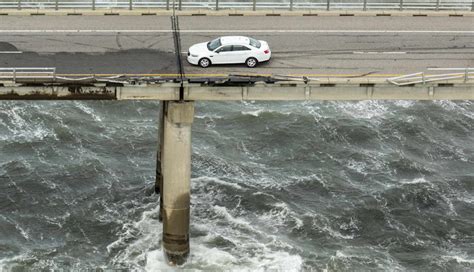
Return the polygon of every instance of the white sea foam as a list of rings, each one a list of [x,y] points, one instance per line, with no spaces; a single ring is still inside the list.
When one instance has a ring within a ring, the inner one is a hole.
[[[412,180],[400,180],[400,183],[403,184],[431,184],[431,182],[427,180],[423,177],[419,177],[421,178],[416,178]]]
[[[296,225],[292,228],[299,228],[303,227],[303,222],[295,212],[291,210],[287,204],[283,202],[278,202],[271,205],[275,207],[265,214],[261,216],[259,216],[259,220],[263,222],[272,222],[271,225],[275,227],[286,227],[288,222],[288,221],[292,221]]]
[[[8,116],[8,121],[10,121],[6,123],[6,126],[11,135],[6,135],[8,139],[13,140],[17,142],[22,142],[41,141],[47,137],[51,137],[57,139],[56,135],[52,129],[45,126],[42,121],[35,121],[29,120],[33,117],[29,116],[30,113],[23,107],[13,107],[2,111]]]
[[[94,120],[94,121],[98,122],[102,122],[102,118],[100,118],[100,116],[95,113],[94,109],[93,109],[90,107],[86,106],[86,104],[82,102],[75,101],[74,105],[85,113],[91,116]]]
[[[194,218],[191,224],[191,229],[199,230],[200,234],[205,231],[205,235],[192,237],[190,242],[191,252],[187,263],[180,267],[171,268],[167,265],[161,248],[161,224],[155,218],[159,208],[147,209],[138,222],[126,224],[120,233],[120,238],[107,247],[109,253],[118,252],[112,262],[116,264],[125,264],[133,270],[138,271],[180,271],[184,270],[197,271],[211,271],[224,269],[230,271],[300,271],[304,261],[299,255],[286,252],[292,246],[285,246],[285,242],[261,229],[261,225],[251,223],[246,217],[236,215],[225,207],[211,204],[209,207],[214,215],[203,217],[193,214]],[[215,244],[215,239],[223,239],[235,245],[234,247],[225,246],[221,247]],[[206,193],[205,200],[198,196],[194,196],[200,199],[198,205],[209,205]],[[257,237],[266,237],[261,240]]]
[[[377,119],[383,118],[385,114],[389,113],[387,106],[383,103],[376,101],[369,100],[365,101],[361,101],[354,103],[338,103],[334,102],[335,107],[336,107],[343,112],[352,117],[365,119],[369,119],[373,121],[377,121]]]
[[[192,182],[206,182],[206,183],[210,182],[225,186],[231,187],[239,190],[243,190],[243,186],[242,188],[239,184],[226,181],[223,180],[216,177],[206,176],[202,176],[200,177],[194,178],[193,177]]]

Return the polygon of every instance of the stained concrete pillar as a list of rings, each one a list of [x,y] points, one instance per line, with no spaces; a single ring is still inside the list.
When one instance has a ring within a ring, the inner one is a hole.
[[[157,159],[156,168],[155,193],[162,195],[161,194],[163,185],[162,164],[163,145],[164,141],[164,126],[165,106],[165,102],[161,100],[160,104],[160,108],[158,120],[159,123],[158,136]],[[160,204],[159,221],[162,222],[163,208],[163,198],[164,197],[160,196]]]
[[[163,133],[162,166],[163,183],[161,189],[162,200],[163,232],[163,246],[165,255],[170,265],[179,265],[185,262],[189,254],[189,228],[190,206],[191,152],[191,127],[194,116],[194,102],[187,102],[169,101],[164,103]]]

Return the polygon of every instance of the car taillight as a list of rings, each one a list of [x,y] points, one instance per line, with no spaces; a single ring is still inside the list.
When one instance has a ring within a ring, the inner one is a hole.
[[[271,50],[268,49],[264,50],[265,55],[266,54],[269,54],[271,52],[269,51]]]

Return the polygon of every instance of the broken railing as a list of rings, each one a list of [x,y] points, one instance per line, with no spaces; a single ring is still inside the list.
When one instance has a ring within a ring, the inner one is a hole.
[[[452,72],[454,73],[431,74],[427,74],[424,72],[420,72],[396,77],[388,78],[387,81],[393,84],[400,86],[410,85],[422,83],[423,84],[430,82],[439,81],[447,81],[455,79],[460,79],[466,82],[474,78],[474,68],[429,68],[428,71],[433,71]]]

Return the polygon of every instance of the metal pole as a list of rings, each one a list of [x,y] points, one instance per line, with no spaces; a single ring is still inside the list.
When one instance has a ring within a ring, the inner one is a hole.
[[[400,0],[400,11],[403,11],[403,0]]]
[[[290,11],[293,11],[293,0],[290,0]]]
[[[472,2],[471,12],[472,11],[474,11],[474,0]]]
[[[166,0],[166,10],[170,10],[169,9],[170,0]]]
[[[96,9],[95,6],[96,3],[95,0],[92,0],[92,10],[95,10]]]
[[[436,11],[439,11],[440,1],[441,0],[437,0],[436,5]]]
[[[133,8],[133,0],[129,0],[129,10],[132,10]]]
[[[182,0],[179,0],[178,6],[178,10],[180,10],[181,12],[182,8]]]
[[[59,0],[56,0],[55,3],[55,10],[58,10],[58,4]]]
[[[163,189],[162,193],[163,201],[163,230],[162,235],[163,247],[166,259],[170,265],[180,265],[185,262],[189,254],[189,235],[190,213],[190,190],[191,168],[191,128],[194,116],[194,102],[166,101],[166,110],[164,118],[164,137],[162,161],[163,171]]]
[[[253,11],[256,11],[256,0],[253,0]]]
[[[18,0],[18,8],[17,6],[18,10],[21,10],[21,0]]]
[[[219,9],[219,0],[216,0],[215,9],[217,12]]]
[[[331,10],[330,9],[330,0],[327,0],[327,11]]]
[[[366,11],[367,9],[367,0],[364,0],[363,6],[363,10]]]

